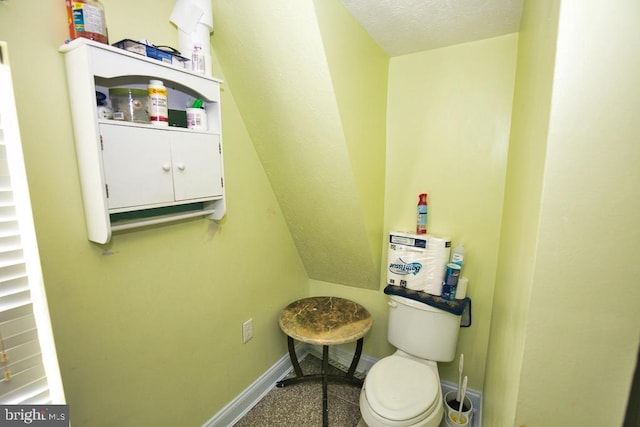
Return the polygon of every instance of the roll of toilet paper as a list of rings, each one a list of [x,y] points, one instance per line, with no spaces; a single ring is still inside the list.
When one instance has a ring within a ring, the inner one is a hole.
[[[174,23],[179,28],[187,32],[194,32],[196,24],[201,23],[209,27],[212,31],[214,26],[213,19],[213,9],[211,0],[176,0],[170,16],[170,21]]]
[[[431,235],[419,235],[396,232],[391,232],[389,240],[387,284],[425,292],[438,296],[442,293],[442,282],[444,277],[445,267],[449,259],[451,248],[451,238]]]
[[[177,0],[171,14],[170,19],[178,28],[178,47],[182,55],[191,59],[195,46],[199,46],[204,57],[204,63],[205,75],[212,76],[212,61],[210,41],[210,35],[213,30],[213,17],[212,4],[211,0]]]
[[[424,291],[433,295],[440,296],[442,292],[442,288],[446,267],[450,257],[451,249],[451,239],[447,237],[428,235],[427,240],[426,254],[427,262],[425,270],[426,281]]]
[[[463,299],[466,297],[468,285],[468,279],[464,276],[459,278],[456,289],[455,295],[455,299]]]

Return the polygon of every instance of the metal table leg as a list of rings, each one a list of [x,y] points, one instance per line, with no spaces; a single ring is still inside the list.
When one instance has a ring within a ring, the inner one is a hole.
[[[328,427],[328,392],[327,388],[328,380],[328,347],[326,344],[323,348],[322,372],[323,404],[323,427]]]
[[[350,366],[346,375],[329,375],[329,346],[324,344],[323,348],[321,374],[310,374],[304,375],[298,361],[293,338],[287,336],[288,348],[290,358],[296,376],[291,378],[283,379],[275,384],[279,388],[305,381],[322,380],[322,391],[323,395],[322,400],[323,427],[328,427],[329,423],[328,418],[328,381],[348,383],[362,388],[363,380],[355,377],[354,375],[362,353],[363,343],[364,338],[357,339],[356,349]]]
[[[363,346],[363,342],[364,338],[361,338],[357,340],[356,350],[351,364],[347,373],[347,377],[352,378],[353,378],[355,372],[361,356]]]
[[[303,376],[303,374],[299,364],[295,350],[294,339],[288,336],[288,348],[290,359],[292,363],[296,376],[301,377]]]

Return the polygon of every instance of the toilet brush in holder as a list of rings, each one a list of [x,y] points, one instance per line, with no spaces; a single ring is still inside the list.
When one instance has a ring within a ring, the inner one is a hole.
[[[462,401],[461,397],[462,377],[464,361],[464,354],[460,353],[459,364],[459,377],[457,395],[456,399],[459,403],[460,402]]]
[[[471,400],[466,396],[467,382],[468,380],[466,376],[462,378],[464,358],[463,354],[461,354],[459,364],[459,379],[457,391],[448,393],[444,396],[445,410],[445,417],[447,425],[459,426],[472,425],[473,407]],[[463,419],[463,415],[467,424],[461,422]],[[450,417],[452,413],[456,423]],[[459,418],[456,414],[460,414]]]
[[[460,396],[461,400],[459,404],[457,409],[449,411],[448,410],[446,422],[447,426],[452,427],[469,426],[471,422],[470,415],[471,414],[463,412],[463,402],[466,397],[467,381],[467,377],[465,376],[462,384]]]
[[[447,409],[447,412],[449,412],[449,408],[458,409],[459,404],[464,400],[463,405],[463,411],[465,412],[471,410],[471,403],[468,398],[464,399],[461,396],[462,392],[463,380],[464,354],[460,354],[459,363],[459,376],[458,387],[456,392],[450,392],[445,395],[445,405]]]

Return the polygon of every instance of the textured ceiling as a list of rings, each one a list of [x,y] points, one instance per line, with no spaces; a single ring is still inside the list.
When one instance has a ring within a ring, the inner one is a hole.
[[[342,0],[343,4],[383,50],[390,56],[395,56],[508,34],[518,31],[522,7],[522,0]]]

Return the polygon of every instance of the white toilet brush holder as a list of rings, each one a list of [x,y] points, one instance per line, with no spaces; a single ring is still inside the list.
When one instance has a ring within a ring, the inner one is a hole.
[[[459,410],[459,402],[456,400],[457,396],[457,391],[453,391],[445,394],[444,399],[445,412],[444,417],[447,422],[447,425],[451,425],[456,426],[465,425],[472,426],[473,420],[473,404],[469,397],[465,396],[463,406],[462,413],[466,418],[469,422],[466,424],[449,424],[453,422],[448,419],[449,413],[457,413]]]

